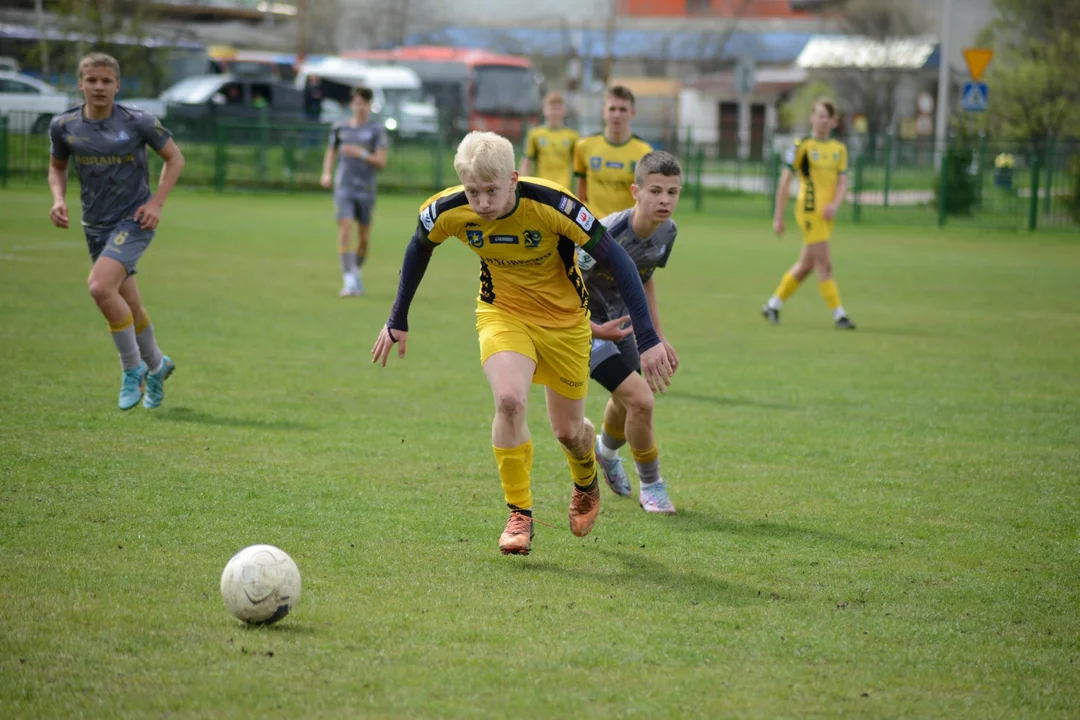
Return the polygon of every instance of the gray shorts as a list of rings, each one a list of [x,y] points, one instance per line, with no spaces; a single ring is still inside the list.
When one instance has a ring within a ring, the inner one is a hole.
[[[374,196],[348,196],[335,194],[334,199],[336,214],[336,220],[339,222],[346,219],[355,220],[361,225],[370,225],[375,200]]]
[[[631,335],[617,342],[594,339],[590,355],[590,376],[598,382],[610,392],[614,392],[621,383],[632,374],[640,371],[640,358],[637,348],[635,336]]]
[[[154,230],[143,230],[135,220],[124,220],[111,229],[99,231],[86,230],[85,234],[92,263],[100,257],[107,257],[121,263],[129,275],[136,274],[136,264],[148,247],[155,234]]]

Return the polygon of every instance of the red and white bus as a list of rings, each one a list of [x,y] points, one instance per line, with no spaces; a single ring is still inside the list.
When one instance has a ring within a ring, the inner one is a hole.
[[[479,50],[440,46],[408,46],[390,50],[348,51],[341,54],[345,57],[399,64],[412,68],[420,77],[424,92],[434,97],[443,123],[459,134],[476,129],[496,132],[516,142],[520,140],[527,128],[538,120],[540,108],[540,94],[536,74],[530,61],[524,57],[500,54]]]

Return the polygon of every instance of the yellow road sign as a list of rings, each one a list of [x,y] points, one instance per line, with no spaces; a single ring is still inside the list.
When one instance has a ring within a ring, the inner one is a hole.
[[[964,57],[973,80],[979,82],[986,69],[993,57],[994,53],[993,49],[983,48],[968,48],[963,51]]]

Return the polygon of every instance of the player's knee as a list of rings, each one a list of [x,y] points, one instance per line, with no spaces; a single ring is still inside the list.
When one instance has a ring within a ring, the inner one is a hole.
[[[524,417],[526,410],[526,396],[514,390],[501,391],[496,394],[495,402],[497,415],[501,416],[509,420]]]
[[[95,302],[100,303],[110,298],[118,291],[108,283],[98,278],[91,276],[88,281],[88,289],[91,296]]]
[[[584,423],[583,418],[576,418],[572,419],[552,420],[552,429],[555,436],[559,443],[567,447],[572,447],[576,442],[581,434]]]
[[[647,385],[640,383],[641,387],[635,387],[632,392],[628,393],[621,399],[626,409],[628,417],[633,417],[639,420],[651,420],[654,408],[654,399],[652,394],[648,389]]]

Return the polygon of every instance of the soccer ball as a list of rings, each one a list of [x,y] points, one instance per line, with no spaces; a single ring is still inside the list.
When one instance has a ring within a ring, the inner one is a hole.
[[[297,566],[287,553],[272,545],[253,545],[238,552],[227,564],[221,578],[220,589],[225,606],[237,618],[251,624],[272,624],[284,618],[298,601],[301,593],[301,578]]]

